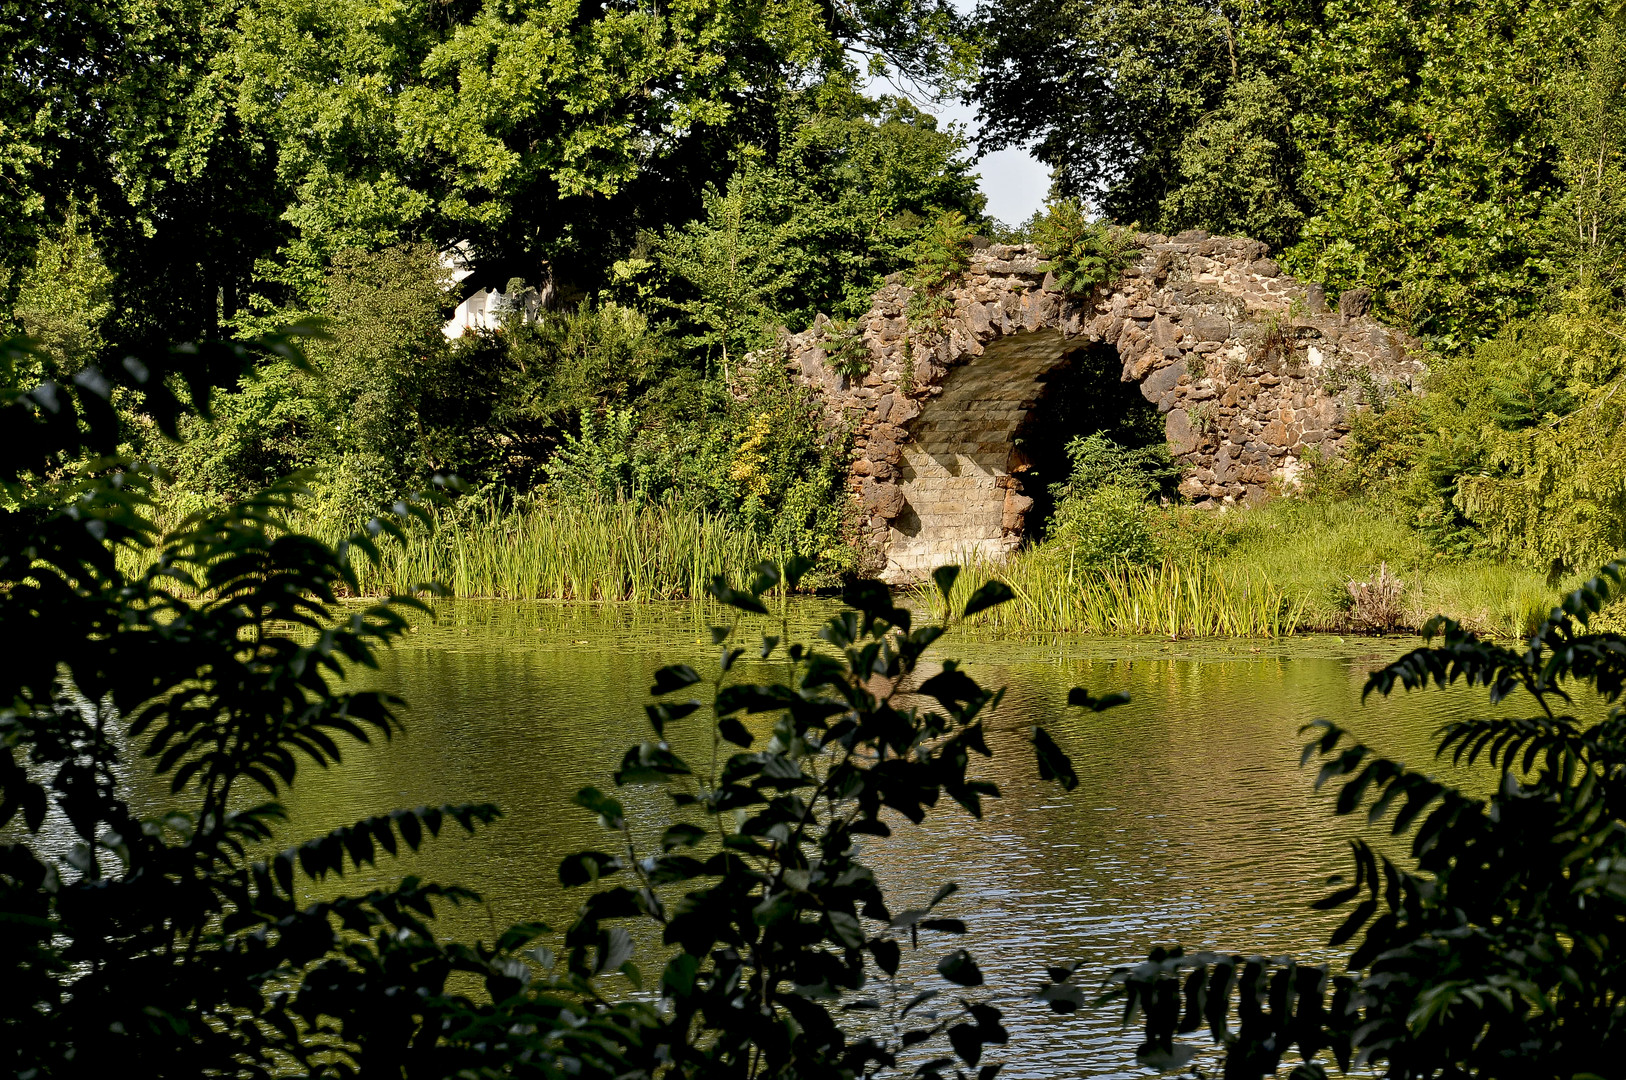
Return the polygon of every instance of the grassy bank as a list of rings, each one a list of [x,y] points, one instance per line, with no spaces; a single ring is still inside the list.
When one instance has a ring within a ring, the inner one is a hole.
[[[1416,628],[1434,614],[1447,614],[1480,631],[1515,637],[1524,636],[1584,574],[1549,584],[1543,572],[1491,558],[1449,558],[1431,547],[1424,537],[1369,500],[1280,500],[1263,507],[1219,516],[1188,510],[1174,511],[1165,527],[1178,538],[1168,545],[1206,554],[1221,571],[1245,569],[1258,574],[1302,606],[1302,626],[1333,630],[1362,629],[1351,621],[1349,581],[1370,581],[1384,565],[1400,582],[1400,624]]]
[[[1047,544],[1024,550],[1002,565],[971,565],[956,586],[956,607],[981,583],[995,576],[1012,586],[1016,601],[977,617],[978,623],[996,631],[1018,633],[1159,634],[1169,636],[1279,636],[1305,631],[1359,632],[1370,628],[1353,609],[1349,583],[1373,580],[1382,565],[1399,580],[1397,628],[1416,628],[1437,612],[1449,615],[1480,631],[1504,637],[1521,637],[1586,575],[1578,574],[1551,585],[1535,570],[1488,559],[1449,559],[1430,548],[1423,537],[1368,502],[1279,501],[1260,508],[1217,513],[1179,508],[1153,512],[1161,559],[1148,565],[1118,567],[1080,566],[1065,544]],[[933,593],[919,589],[922,604],[938,603]]]
[[[1349,582],[1370,580],[1382,564],[1399,580],[1398,624],[1415,628],[1436,612],[1451,615],[1476,629],[1505,637],[1522,637],[1584,574],[1550,584],[1533,569],[1491,560],[1443,558],[1417,533],[1367,501],[1281,500],[1263,507],[1218,513],[1186,509],[1150,510],[1159,557],[1149,564],[1105,569],[1079,561],[1075,549],[1056,542],[1032,546],[1001,565],[973,564],[962,574],[953,599],[957,609],[980,584],[995,576],[1012,586],[1016,601],[978,616],[977,623],[997,633],[1153,634],[1171,637],[1277,637],[1310,630],[1346,632],[1368,629],[1351,609]],[[589,602],[660,601],[700,597],[715,575],[739,579],[762,560],[784,558],[758,536],[723,517],[659,504],[537,500],[510,511],[469,501],[431,511],[434,528],[412,527],[404,544],[382,543],[379,563],[356,552],[353,562],[363,594],[383,595],[438,581],[456,597]],[[349,525],[302,512],[291,525],[331,543],[349,532]],[[934,609],[942,603],[931,588],[917,585],[911,592],[919,608]]]
[[[1020,553],[1001,566],[974,562],[961,573],[949,602],[958,611],[976,588],[995,576],[1010,585],[1017,599],[975,617],[977,624],[996,631],[1018,634],[1057,632],[1096,634],[1155,634],[1173,637],[1272,637],[1292,634],[1301,626],[1303,605],[1259,575],[1243,569],[1221,569],[1211,562],[1165,562],[1150,566],[1130,566],[1111,570],[1075,565],[1060,551],[1041,549]],[[940,611],[942,602],[929,584],[913,589],[918,604]]]

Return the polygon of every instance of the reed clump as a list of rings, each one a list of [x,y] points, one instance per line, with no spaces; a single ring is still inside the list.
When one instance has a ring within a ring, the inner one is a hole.
[[[959,577],[949,603],[958,609],[975,589],[994,577],[1008,584],[1016,601],[977,615],[972,623],[995,631],[1014,634],[1075,633],[1114,635],[1160,635],[1172,638],[1201,637],[1277,637],[1293,634],[1301,625],[1305,606],[1260,574],[1237,568],[1222,568],[1210,562],[1169,560],[1148,565],[1079,565],[1042,548],[1017,554],[999,566],[973,558]],[[926,587],[916,587],[917,603],[941,605],[942,600]]]
[[[701,597],[713,576],[729,574],[776,556],[758,536],[721,516],[676,506],[628,500],[534,500],[505,510],[495,504],[430,509],[432,528],[411,527],[403,544],[384,545],[377,563],[357,553],[353,557],[362,592],[370,596],[400,593],[430,582],[440,583],[455,597],[469,598],[534,599],[587,602],[672,600]],[[347,526],[315,517],[294,522],[295,527],[327,541],[350,532]]]

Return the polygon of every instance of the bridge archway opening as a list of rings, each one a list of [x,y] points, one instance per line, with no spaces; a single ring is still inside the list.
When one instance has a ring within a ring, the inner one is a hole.
[[[1162,417],[1140,393],[1139,384],[1121,381],[1122,363],[1113,347],[1066,338],[1057,328],[1013,333],[990,343],[984,351],[947,371],[938,394],[924,402],[919,416],[907,425],[908,438],[899,448],[898,482],[903,497],[901,508],[889,523],[887,576],[894,581],[916,578],[947,562],[1003,558],[1048,521],[1055,509],[1048,488],[1071,474],[1065,446],[1076,436],[1102,431],[1131,447],[1150,445],[1164,438]]]
[[[1022,493],[1034,501],[1025,518],[1024,533],[1031,542],[1047,537],[1056,507],[1050,488],[1067,480],[1072,469],[1066,446],[1075,438],[1101,433],[1130,450],[1163,444],[1166,438],[1164,421],[1154,404],[1143,396],[1138,383],[1122,381],[1120,356],[1113,346],[1094,342],[1068,352],[1059,364],[1039,376],[1037,399],[1014,434],[1013,472],[1021,482]]]

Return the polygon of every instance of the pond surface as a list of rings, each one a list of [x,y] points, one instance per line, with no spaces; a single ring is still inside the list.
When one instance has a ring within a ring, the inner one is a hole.
[[[962,886],[940,911],[970,924],[969,946],[1006,1006],[1013,1041],[998,1057],[1013,1077],[1144,1076],[1133,1064],[1134,1038],[1104,1009],[1061,1018],[1025,998],[1048,961],[1083,959],[1092,979],[1162,943],[1319,956],[1338,915],[1310,912],[1328,874],[1348,871],[1346,840],[1358,826],[1330,815],[1331,796],[1313,792],[1314,769],[1299,769],[1300,726],[1319,717],[1337,720],[1389,755],[1418,764],[1431,759],[1430,733],[1442,721],[1482,703],[1474,694],[1432,692],[1359,703],[1366,674],[1417,642],[1405,639],[1206,642],[1076,638],[1023,643],[950,637],[937,645],[937,659],[959,658],[983,685],[1010,687],[988,731],[994,759],[976,766],[1005,792],[979,823],[948,802],[922,827],[903,826],[865,852],[900,909],[925,898],[945,879]],[[448,913],[445,928],[469,939],[525,918],[565,926],[579,899],[559,888],[554,874],[565,853],[605,844],[604,833],[569,799],[587,783],[604,787],[625,748],[647,734],[642,705],[655,668],[681,661],[712,671],[708,613],[698,607],[576,608],[463,601],[444,604],[365,680],[409,699],[406,737],[349,754],[337,771],[304,770],[289,800],[297,839],[398,806],[455,801],[496,801],[507,816],[473,838],[448,833],[417,856],[383,863],[376,881],[411,873],[477,888],[486,905]],[[1082,782],[1072,794],[1038,782],[1024,733],[1042,719],[1074,761]],[[1132,694],[1130,705],[1088,717],[1064,705],[1074,685]],[[620,791],[631,817],[664,817],[670,805],[656,788]],[[806,641],[829,609],[811,601],[790,608],[792,638]],[[954,944],[940,938],[914,968],[931,982],[930,962]],[[747,623],[739,643],[755,643],[760,630]]]

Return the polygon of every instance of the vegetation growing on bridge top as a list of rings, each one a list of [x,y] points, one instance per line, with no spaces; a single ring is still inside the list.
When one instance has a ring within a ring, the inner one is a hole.
[[[1059,199],[1051,202],[1031,223],[1030,231],[1061,291],[1070,295],[1086,294],[1117,280],[1132,260],[1135,243],[1134,231],[1103,220],[1092,220],[1086,207],[1076,199]]]

